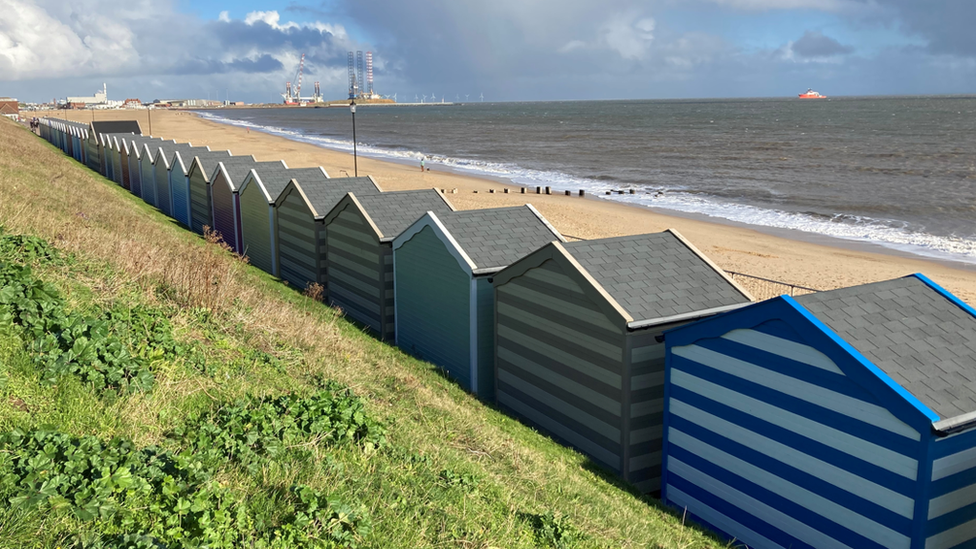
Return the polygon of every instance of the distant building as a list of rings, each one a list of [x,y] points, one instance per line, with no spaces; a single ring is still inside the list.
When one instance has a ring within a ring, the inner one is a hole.
[[[167,100],[158,100],[154,103],[158,106],[165,106],[181,108],[190,107],[209,107],[220,106],[224,104],[223,102],[206,99],[171,99]]]
[[[123,103],[123,108],[142,108],[143,106],[141,102],[138,98],[127,98]]]
[[[103,83],[103,89],[95,92],[93,96],[89,97],[81,96],[70,96],[66,98],[66,103],[70,105],[73,104],[82,104],[82,109],[86,105],[96,105],[105,104],[108,102],[107,95],[107,85]],[[75,109],[79,107],[71,107]]]
[[[15,98],[5,97],[0,97],[0,114],[8,116],[19,116],[19,103]]]

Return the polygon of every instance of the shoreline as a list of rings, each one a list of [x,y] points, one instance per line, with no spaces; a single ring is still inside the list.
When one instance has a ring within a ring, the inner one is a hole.
[[[976,271],[976,260],[944,252],[928,251],[923,247],[908,244],[900,245],[857,238],[852,238],[772,225],[755,224],[744,221],[712,215],[702,212],[689,211],[607,198],[600,193],[587,189],[586,198],[602,200],[625,206],[634,207],[661,215],[753,230],[777,237],[834,247],[933,262],[952,268]],[[352,151],[339,146],[331,146],[326,142],[318,142],[276,133],[273,129],[261,126],[248,126],[246,122],[222,117],[212,110],[200,109],[195,115],[206,121],[229,127],[249,128],[266,135],[315,146],[330,151],[351,155]],[[458,176],[496,182],[511,189],[527,188],[527,194],[536,194],[532,190],[535,185],[520,184],[511,177],[486,173],[479,173],[439,162],[435,159],[428,159],[428,165]],[[359,158],[366,158],[406,166],[417,166],[413,161],[367,150],[358,154]],[[562,195],[567,189],[575,196],[579,189],[553,188],[553,193]]]
[[[751,225],[716,217],[603,199],[592,195],[584,197],[513,192],[503,193],[504,188],[517,189],[523,187],[506,179],[466,173],[440,164],[435,171],[420,173],[418,167],[390,159],[359,155],[359,173],[373,175],[384,191],[430,188],[446,188],[449,201],[461,210],[533,204],[564,236],[588,239],[661,231],[667,228],[677,229],[724,269],[818,289],[828,289],[900,277],[917,272],[925,274],[967,302],[976,302],[976,265],[946,258],[926,257],[876,244],[795,230]],[[353,175],[353,154],[346,152],[241,126],[211,120],[190,111],[156,111],[153,116],[153,131],[156,136],[219,150],[228,149],[236,156],[252,154],[260,161],[283,159],[292,168],[323,166],[333,178]],[[148,133],[148,113],[135,111],[101,111],[97,119],[137,119]],[[92,120],[89,112],[69,112],[67,117],[84,123]]]

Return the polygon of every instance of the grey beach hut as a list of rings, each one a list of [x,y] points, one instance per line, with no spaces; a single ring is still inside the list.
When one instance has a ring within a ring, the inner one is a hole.
[[[409,353],[440,366],[463,387],[484,399],[494,400],[494,293],[491,276],[521,258],[553,241],[565,240],[530,204],[526,206],[440,213],[429,212],[400,234],[393,242],[394,258],[395,329],[397,346]]]
[[[495,310],[496,402],[502,409],[572,446],[645,492],[656,492],[660,487],[665,348],[661,332],[693,320],[750,304],[751,296],[674,230],[657,233],[569,243],[554,242],[516,262],[494,276]]]
[[[276,199],[274,216],[275,228],[275,249],[277,253],[278,276],[300,290],[305,290],[310,283],[326,285],[326,255],[324,218],[346,194],[351,192],[359,196],[381,193],[372,177],[325,179],[327,178],[292,179]]]
[[[326,245],[327,279],[325,288],[329,303],[344,310],[347,316],[369,327],[383,340],[394,340],[395,326],[392,241],[415,221],[429,212],[444,215],[454,211],[453,207],[439,191],[430,189],[425,190],[404,191],[358,196],[351,192],[335,206],[324,219]]]
[[[251,264],[270,274],[278,276],[277,251],[275,247],[275,201],[293,178],[298,183],[328,180],[328,175],[322,167],[316,168],[286,169],[271,169],[253,170],[249,172],[242,182],[238,191],[242,236],[242,254],[247,256]]]

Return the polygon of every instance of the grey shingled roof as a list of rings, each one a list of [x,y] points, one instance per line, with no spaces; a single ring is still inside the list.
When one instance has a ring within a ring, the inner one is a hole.
[[[161,158],[168,164],[172,161],[174,153],[177,151],[184,152],[191,152],[198,148],[186,143],[175,143],[170,142],[159,145],[154,144],[150,145],[154,160],[156,160],[159,149],[162,149],[162,154]]]
[[[379,193],[379,191],[369,177],[337,178],[330,179],[310,173],[296,179],[303,192],[317,213],[316,219],[322,220],[342,199],[348,193],[354,193],[358,198]]]
[[[558,234],[545,223],[527,206],[459,211],[446,214],[437,214],[438,218],[468,256],[476,265],[475,269],[503,268],[555,240],[561,240]]]
[[[637,321],[655,319],[749,302],[749,299],[679,238],[670,232],[656,233],[567,243],[563,245],[582,267]]]
[[[127,142],[131,143],[130,147],[130,151],[133,150],[133,145],[140,156],[143,150],[143,145],[148,143],[151,144],[154,142],[160,142],[164,141],[160,138],[155,138],[147,136],[130,136],[126,138]]]
[[[300,185],[304,182],[310,181],[327,180],[326,176],[321,168],[296,168],[288,169],[281,167],[273,169],[265,168],[257,171],[259,177],[272,202],[274,202],[292,179],[296,179]]]
[[[258,162],[254,161],[248,162],[239,162],[221,161],[228,176],[233,189],[237,190],[243,182],[248,173],[253,169],[258,170],[278,170],[285,169],[281,161],[265,162]]]
[[[126,140],[137,137],[130,133],[115,133],[111,134],[106,134],[107,138],[111,141],[111,146],[114,150],[115,146],[115,142],[116,138],[121,142],[122,140]]]
[[[192,147],[187,149],[177,149],[169,150],[163,149],[166,153],[166,158],[170,168],[173,168],[173,164],[175,157],[175,155],[178,151],[185,164],[187,163],[187,159],[191,159],[198,154],[209,152],[207,147]]]
[[[432,211],[439,216],[453,211],[438,191],[431,189],[421,190],[389,192],[360,196],[355,196],[380,232],[380,241],[386,241],[392,240],[429,211]]]
[[[116,133],[131,133],[142,134],[141,129],[138,122],[134,120],[129,121],[95,121],[91,123],[93,130],[97,133],[113,134]]]
[[[203,175],[208,181],[214,172],[218,163],[222,161],[226,163],[239,160],[243,162],[248,161],[254,162],[254,157],[249,155],[237,157],[231,155],[229,151],[225,150],[213,151],[197,153],[192,157],[188,158],[184,157],[183,159],[188,171],[192,165],[194,158],[199,158]]]
[[[910,277],[805,295],[794,298],[804,307],[894,380],[942,418],[946,419],[976,411],[976,318],[918,278]]]

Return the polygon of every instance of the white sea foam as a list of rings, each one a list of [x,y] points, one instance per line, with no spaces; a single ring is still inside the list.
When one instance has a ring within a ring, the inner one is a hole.
[[[523,186],[549,186],[560,189],[585,189],[587,193],[605,199],[681,212],[699,214],[756,226],[794,230],[848,240],[877,244],[900,251],[937,259],[950,260],[976,264],[976,240],[929,234],[923,230],[914,230],[904,222],[860,216],[838,215],[831,218],[804,213],[792,212],[737,203],[689,192],[685,189],[673,187],[653,190],[637,189],[635,194],[604,194],[623,186],[553,171],[533,170],[508,163],[473,160],[407,150],[393,150],[360,143],[357,148],[360,155],[401,162],[414,163],[426,156],[428,166],[437,165],[473,175],[501,178]],[[210,113],[200,113],[206,118],[222,123],[243,127],[336,150],[349,152],[353,151],[353,141],[305,134],[285,128],[258,125],[248,121],[229,119]]]

